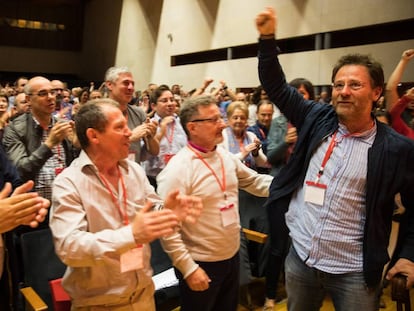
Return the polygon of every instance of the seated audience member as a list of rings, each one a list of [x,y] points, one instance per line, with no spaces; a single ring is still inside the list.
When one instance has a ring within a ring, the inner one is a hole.
[[[387,250],[390,236],[395,194],[400,193],[402,201],[407,210],[403,216],[411,225],[414,221],[414,194],[412,190],[414,175],[406,172],[414,172],[414,143],[373,118],[372,111],[383,90],[384,78],[382,66],[368,55],[348,54],[339,59],[332,72],[332,106],[305,100],[295,89],[288,85],[279,61],[277,43],[275,36],[277,23],[275,11],[269,7],[257,16],[256,25],[259,35],[259,78],[270,99],[279,105],[280,110],[298,130],[298,137],[293,155],[272,183],[267,207],[271,226],[270,239],[280,234],[280,223],[286,221],[292,243],[285,262],[285,272],[289,311],[304,310],[315,311],[320,309],[325,295],[329,294],[337,310],[361,310],[378,311],[379,294],[384,265],[390,260]],[[414,285],[414,226],[406,231],[396,263],[387,275],[388,279],[398,272],[409,275],[407,286]]]
[[[197,194],[203,201],[203,210],[196,226],[183,223],[177,232],[161,239],[164,250],[169,254],[176,269],[179,281],[181,304],[181,311],[198,310],[220,310],[233,311],[237,310],[240,266],[239,254],[240,240],[240,222],[238,210],[238,188],[259,196],[267,196],[268,187],[272,177],[268,175],[262,175],[250,169],[235,156],[218,145],[223,141],[222,131],[226,127],[214,97],[210,96],[199,96],[191,98],[184,103],[180,113],[181,123],[188,136],[188,145],[175,155],[157,177],[158,191],[163,198],[171,189],[179,189],[182,194]]]
[[[164,205],[148,181],[143,170],[137,163],[128,159],[131,131],[128,127],[126,119],[118,104],[110,99],[97,99],[82,106],[75,118],[77,136],[82,147],[81,155],[57,177],[54,183],[50,226],[53,234],[56,253],[68,267],[62,281],[63,286],[71,298],[72,310],[80,311],[87,310],[144,310],[155,311],[154,294],[154,287],[151,277],[149,241],[173,234],[180,222],[190,221],[193,225],[202,208],[201,200],[191,196],[182,195],[177,191],[171,191],[165,197]]]
[[[406,122],[402,118],[402,113],[408,109],[414,112],[414,87],[407,90],[405,94],[394,104],[392,106],[389,112],[392,121],[391,124],[394,129],[399,133],[414,140],[414,129],[408,126]]]
[[[158,124],[157,132],[155,137],[159,142],[160,149],[158,155],[153,156],[144,151],[143,156],[145,160],[142,164],[150,182],[156,190],[156,177],[159,173],[176,153],[187,144],[187,138],[178,116],[176,113],[176,103],[174,97],[167,85],[161,85],[153,91],[152,96],[153,109],[155,112],[154,116],[151,120]]]

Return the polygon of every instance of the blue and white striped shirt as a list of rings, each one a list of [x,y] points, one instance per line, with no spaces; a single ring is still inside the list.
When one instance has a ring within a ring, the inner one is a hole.
[[[338,274],[363,271],[363,238],[366,215],[365,205],[368,152],[374,141],[376,134],[376,125],[371,129],[362,133],[350,135],[345,126],[341,125],[335,138],[337,142],[321,176],[319,183],[327,185],[323,206],[318,205],[304,201],[305,182],[315,180],[332,137],[324,141],[312,156],[306,175],[304,183],[293,195],[286,218],[293,244],[300,258],[309,266],[328,273]]]

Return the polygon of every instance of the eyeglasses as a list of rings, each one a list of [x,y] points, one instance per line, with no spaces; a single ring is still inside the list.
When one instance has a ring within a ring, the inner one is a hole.
[[[168,103],[169,101],[174,103],[175,101],[174,97],[170,97],[172,98],[163,98],[158,100],[158,102],[164,103]]]
[[[223,122],[223,118],[222,116],[218,116],[213,118],[195,119],[190,121],[191,122],[203,122],[218,123]]]
[[[338,82],[334,82],[332,85],[333,89],[335,89],[335,91],[341,91],[345,88],[346,84],[350,89],[355,91],[358,90],[359,90],[365,86],[365,84],[361,82],[357,81],[353,81],[347,84],[345,83],[340,81]]]
[[[37,93],[31,93],[27,94],[30,96],[34,95],[40,97],[45,97],[49,95],[50,94],[52,96],[56,96],[56,90],[52,90],[54,89],[50,90],[42,90]]]

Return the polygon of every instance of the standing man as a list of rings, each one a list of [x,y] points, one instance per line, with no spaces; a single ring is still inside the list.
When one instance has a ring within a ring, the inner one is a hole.
[[[203,200],[203,210],[196,226],[183,224],[178,232],[161,240],[165,251],[169,254],[178,274],[182,311],[197,310],[217,310],[236,311],[238,306],[240,227],[238,205],[238,188],[242,189],[258,196],[267,196],[268,188],[272,178],[270,175],[261,175],[247,167],[234,155],[217,145],[223,141],[222,131],[226,126],[213,96],[196,96],[184,103],[180,113],[180,120],[189,140],[188,144],[175,155],[157,177],[158,191],[163,198],[171,189],[179,189],[182,194],[194,194]]]
[[[34,180],[33,190],[46,199],[51,200],[53,182],[56,176],[70,164],[75,155],[75,151],[72,144],[73,132],[73,121],[67,122],[60,122],[53,115],[55,108],[55,93],[49,80],[44,77],[38,76],[29,80],[25,87],[26,99],[31,108],[31,112],[23,114],[14,119],[7,127],[4,134],[3,143],[10,159],[12,160],[17,169],[22,181]],[[16,259],[13,263],[13,270],[17,270],[13,274],[14,283],[22,282],[24,278],[23,272],[24,268],[20,244],[20,235],[35,230],[27,227],[19,227],[13,231],[15,245],[14,246]],[[37,229],[48,230],[48,217]],[[43,299],[50,300],[50,293],[41,291],[40,294]],[[47,277],[38,282],[43,284],[41,288],[48,288]]]
[[[134,87],[135,83],[131,71],[126,67],[110,67],[107,71],[105,76],[106,86],[109,91],[109,98],[110,98],[118,102],[122,111],[127,119],[128,125],[132,132],[130,137],[131,143],[131,149],[129,155],[129,159],[134,159],[139,164],[141,160],[141,142],[144,141],[144,147],[148,150],[150,154],[155,155],[159,154],[159,143],[155,137],[157,128],[157,124],[153,122],[150,122],[142,108],[134,105],[129,105],[134,95]]]
[[[287,84],[277,56],[279,50],[275,39],[276,21],[274,9],[268,8],[256,17],[256,25],[260,35],[259,46],[259,77],[269,99],[278,104],[280,109],[298,130],[298,137],[294,153],[287,164],[273,181],[267,206],[271,228],[271,238],[277,236],[286,211],[286,221],[292,241],[292,246],[285,263],[288,309],[292,311],[303,310],[320,310],[325,293],[329,293],[337,310],[378,310],[379,292],[384,265],[389,261],[387,250],[394,207],[394,198],[397,193],[401,193],[402,203],[409,209],[404,215],[409,224],[403,240],[399,259],[387,276],[391,277],[396,273],[408,274],[408,287],[414,284],[414,223],[413,215],[414,197],[414,144],[374,118],[371,112],[375,103],[381,95],[384,82],[383,70],[380,64],[366,55],[354,54],[342,56],[334,67],[332,75],[332,106],[305,99],[292,87]]]
[[[61,283],[71,297],[72,311],[103,310],[121,311],[126,310],[142,310],[155,311],[152,271],[149,263],[150,251],[148,243],[155,239],[172,234],[180,221],[184,221],[189,217],[197,217],[201,210],[201,199],[180,195],[177,190],[170,192],[166,197],[164,209],[153,211],[153,204],[162,202],[148,181],[142,168],[133,161],[127,159],[131,134],[124,116],[117,103],[110,99],[98,99],[82,106],[75,118],[77,135],[82,149],[80,155],[71,165],[56,178],[53,189],[53,198],[50,225],[54,237],[56,253],[68,267]]]
[[[267,151],[267,138],[271,124],[274,111],[274,106],[272,102],[266,99],[262,99],[257,105],[257,110],[256,117],[257,115],[257,120],[255,124],[251,126],[249,126],[247,130],[253,132],[258,137],[262,144],[262,148],[265,155]]]
[[[20,116],[13,120],[5,130],[3,141],[4,145],[9,157],[16,166],[23,181],[34,180],[35,184],[34,190],[47,199],[51,200],[51,189],[54,178],[66,167],[70,164],[74,156],[74,151],[71,140],[73,136],[73,122],[59,122],[53,115],[55,108],[56,93],[53,89],[50,81],[44,77],[38,76],[29,80],[25,87],[26,99],[31,108],[31,113],[27,113]]]

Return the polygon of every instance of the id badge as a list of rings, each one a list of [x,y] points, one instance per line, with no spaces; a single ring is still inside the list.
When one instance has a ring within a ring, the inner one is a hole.
[[[144,246],[140,245],[120,255],[120,269],[121,273],[127,272],[129,271],[138,270],[143,268],[143,247]]]
[[[223,227],[225,227],[238,222],[239,220],[239,216],[233,203],[226,205],[221,208],[220,208],[222,223]]]
[[[312,203],[321,206],[323,206],[324,202],[325,194],[327,187],[325,184],[315,183],[317,182],[306,181],[306,185],[305,189],[304,200],[306,202]]]
[[[164,161],[165,165],[168,164],[168,163],[174,155],[175,154],[165,154],[164,157]]]

